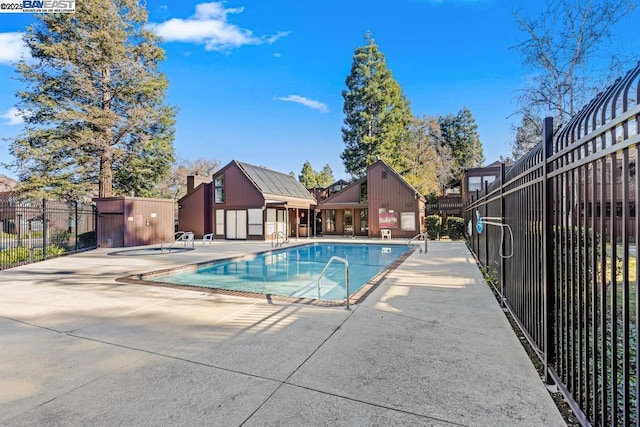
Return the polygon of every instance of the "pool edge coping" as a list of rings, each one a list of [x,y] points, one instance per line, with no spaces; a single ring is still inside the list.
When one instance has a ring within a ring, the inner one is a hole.
[[[250,256],[274,253],[274,248],[263,251],[252,252],[241,255],[187,264],[144,273],[140,273],[116,278],[115,282],[175,289],[181,289],[214,294],[259,299],[264,299],[268,302],[276,301],[326,307],[346,307],[346,298],[341,301],[337,301],[300,297],[294,297],[245,291],[232,290],[220,288],[212,288],[171,283],[158,282],[144,279],[169,273],[190,270],[204,266],[227,262],[240,261]],[[349,297],[349,305],[360,304],[384,281],[389,274],[395,270],[416,251],[417,246],[411,246],[405,252],[374,276]],[[291,245],[291,247],[304,245]]]

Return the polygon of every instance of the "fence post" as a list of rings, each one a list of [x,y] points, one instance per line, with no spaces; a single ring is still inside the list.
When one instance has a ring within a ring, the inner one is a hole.
[[[489,241],[488,230],[485,230],[484,244],[485,262],[485,268],[488,273],[489,270]],[[488,207],[488,182],[483,180],[484,192],[484,216],[485,218],[489,216]]]
[[[500,178],[500,215],[503,225],[505,222],[505,202],[504,195],[505,163],[501,161]],[[501,257],[500,260],[500,273],[501,295],[501,306],[505,308],[505,302],[506,298],[505,291],[505,285],[506,275],[504,263],[505,263],[505,259]],[[501,250],[502,255],[506,253],[505,249],[505,239],[502,239],[501,246],[502,252]]]
[[[74,221],[75,237],[75,246],[74,253],[78,253],[78,202],[74,200],[75,208],[75,217]]]
[[[544,344],[544,368],[545,382],[550,385],[553,381],[550,374],[549,367],[554,361],[554,352],[553,329],[554,327],[553,318],[554,307],[553,276],[553,200],[552,183],[548,176],[551,169],[549,159],[553,152],[553,117],[545,117],[543,125],[544,151],[543,184],[543,204],[542,221],[543,243],[543,320],[544,334],[543,338]]]
[[[44,197],[42,200],[42,219],[43,241],[43,248],[42,259],[46,259],[47,255],[48,237],[47,217],[46,214],[46,200]]]

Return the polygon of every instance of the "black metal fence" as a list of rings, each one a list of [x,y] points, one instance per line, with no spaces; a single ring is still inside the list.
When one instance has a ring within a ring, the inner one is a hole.
[[[42,260],[48,258],[95,248],[97,247],[96,227],[96,211],[94,206],[81,204],[74,202],[66,202],[47,200],[21,200],[12,195],[0,195],[0,270]]]
[[[552,119],[544,119],[544,141],[491,185],[466,204],[464,217],[470,231],[469,245],[488,275],[492,277],[503,299],[543,361],[548,382],[553,380],[567,397],[583,425],[639,425],[638,344],[638,324],[639,312],[638,277],[640,270],[637,260],[640,226],[635,203],[640,197],[640,181],[636,172],[637,160],[640,154],[640,64],[595,98],[566,125],[554,133]]]

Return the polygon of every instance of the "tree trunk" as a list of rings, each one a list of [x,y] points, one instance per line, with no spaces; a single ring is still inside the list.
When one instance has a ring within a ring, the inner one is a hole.
[[[98,195],[100,198],[113,196],[113,181],[112,160],[106,156],[102,156],[100,160],[99,187]]]

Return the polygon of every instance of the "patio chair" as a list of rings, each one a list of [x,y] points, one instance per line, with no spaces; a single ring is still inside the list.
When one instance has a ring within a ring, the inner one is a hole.
[[[202,240],[203,245],[206,245],[213,242],[213,233],[208,233],[210,234],[204,234]]]

